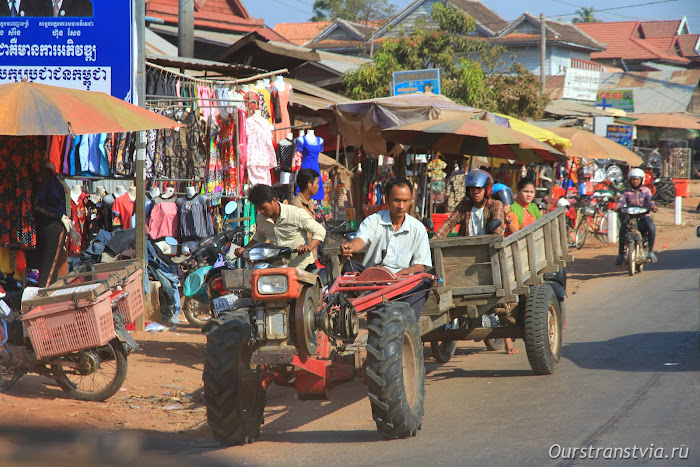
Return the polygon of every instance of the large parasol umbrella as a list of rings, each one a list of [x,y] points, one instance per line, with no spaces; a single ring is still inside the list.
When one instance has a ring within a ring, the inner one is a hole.
[[[510,116],[496,113],[491,113],[487,112],[483,117],[483,119],[497,123],[501,123],[496,119],[505,119],[509,124],[510,128],[525,134],[557,149],[558,150],[562,151],[572,144],[566,139],[548,130]]]
[[[170,119],[103,93],[77,90],[23,81],[22,82],[0,85],[0,135],[23,136],[79,134],[126,132],[163,128],[176,128],[182,125]]]
[[[382,130],[382,134],[387,140],[419,148],[424,148],[449,154],[461,155],[484,156],[515,160],[523,162],[566,161],[567,157],[557,150],[518,131],[484,120],[458,118],[456,119],[430,120]]]
[[[630,124],[637,126],[677,129],[696,130],[700,130],[700,117],[696,117],[685,113],[664,113],[660,114],[628,114],[628,117],[636,120]]]
[[[563,152],[568,156],[591,159],[612,159],[624,162],[631,166],[639,166],[643,161],[641,157],[619,144],[611,140],[587,131],[575,128],[553,128],[551,131],[562,137],[569,139],[572,145]]]

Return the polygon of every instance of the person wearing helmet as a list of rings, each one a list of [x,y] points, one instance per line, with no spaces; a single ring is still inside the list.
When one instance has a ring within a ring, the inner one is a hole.
[[[459,224],[459,236],[486,235],[486,224],[495,220],[499,220],[501,224],[492,231],[493,235],[504,235],[504,216],[503,205],[500,201],[491,198],[493,186],[493,180],[488,172],[478,169],[469,172],[465,178],[465,185],[467,189],[467,196],[457,206],[455,210],[444,223],[435,233],[435,238],[445,238]]]
[[[511,212],[511,206],[514,200],[513,193],[511,188],[502,183],[496,183],[493,188],[492,195],[493,198],[499,200],[503,204],[505,224],[505,235],[506,237],[519,230],[519,226],[518,219],[515,213]]]
[[[515,213],[518,219],[520,229],[531,224],[543,216],[539,208],[533,201],[536,195],[535,182],[532,178],[524,177],[518,182],[517,187],[518,193],[515,201],[510,210]]]
[[[616,210],[631,206],[648,207],[654,212],[659,211],[652,199],[651,191],[646,187],[642,185],[645,177],[645,172],[639,168],[634,168],[629,171],[628,177],[629,185],[621,194],[617,203]],[[646,216],[638,221],[638,225],[641,230],[647,234],[649,250],[649,257],[654,262],[658,260],[657,256],[653,250],[655,239],[655,226],[651,218],[651,214],[648,212]],[[625,242],[621,240],[625,238],[627,232],[629,219],[625,218],[621,220],[620,237],[618,255],[616,259],[616,265],[621,265],[624,259]]]

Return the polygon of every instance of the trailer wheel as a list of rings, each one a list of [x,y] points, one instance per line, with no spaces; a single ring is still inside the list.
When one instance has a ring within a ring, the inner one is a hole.
[[[211,320],[210,323],[221,322],[218,326],[214,325],[207,335],[207,343],[204,355],[205,359],[202,379],[204,384],[204,400],[207,411],[207,420],[216,440],[225,445],[233,445],[253,442],[260,434],[266,400],[265,393],[260,384],[260,374],[250,368],[251,350],[249,344],[252,329],[250,323],[241,321],[238,317],[224,320]]]
[[[442,363],[446,363],[450,361],[454,354],[456,350],[457,341],[431,341],[431,352],[433,357],[437,362]]]
[[[404,438],[415,435],[421,426],[424,409],[425,387],[425,370],[423,356],[423,347],[414,313],[408,304],[400,302],[391,302],[380,306],[369,313],[366,370],[369,397],[373,416],[379,433],[386,438]]]
[[[562,334],[561,311],[558,300],[552,288],[547,284],[532,287],[526,301],[524,316],[524,341],[529,362],[534,372],[541,375],[553,374],[560,359],[562,343]]]
[[[484,341],[487,350],[492,351],[498,351],[504,348],[505,343],[505,339],[503,338],[486,338]]]

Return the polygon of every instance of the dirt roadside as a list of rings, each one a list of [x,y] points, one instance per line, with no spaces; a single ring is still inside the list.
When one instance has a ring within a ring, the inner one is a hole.
[[[88,403],[68,399],[51,379],[30,375],[26,376],[8,393],[0,393],[0,426],[51,428],[74,430],[96,430],[134,432],[177,437],[185,445],[212,445],[211,436],[207,427],[205,409],[203,405],[201,376],[205,338],[200,331],[184,324],[175,329],[155,334],[136,331],[133,335],[142,347],[142,351],[130,355],[128,376],[123,389],[105,403]],[[614,266],[617,245],[604,244],[591,236],[582,250],[574,251],[575,261],[568,266],[569,294],[575,294],[589,279],[627,273],[623,268]],[[268,391],[266,425],[277,420],[276,429],[283,429],[289,424],[297,426],[320,416],[334,406],[323,403],[314,404],[316,411],[296,410],[300,405],[293,390],[273,386]],[[657,229],[657,251],[662,262],[664,250],[673,249],[695,234],[695,227],[700,224],[700,214],[693,212],[700,197],[684,198],[684,226],[675,226],[673,208],[663,208],[654,216]],[[366,395],[361,384],[351,390],[339,390],[341,396],[353,397],[353,403]],[[0,452],[11,452],[12,444],[0,433]],[[369,414],[368,409],[361,418],[364,424]]]

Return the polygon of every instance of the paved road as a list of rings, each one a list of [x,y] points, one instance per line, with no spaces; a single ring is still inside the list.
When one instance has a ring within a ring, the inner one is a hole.
[[[363,385],[352,384],[338,389],[332,402],[292,402],[291,410],[282,398],[289,397],[289,392],[272,392],[270,405],[281,411],[283,415],[263,427],[263,440],[247,446],[207,451],[207,457],[238,462],[300,464],[396,464],[413,465],[479,463],[502,465],[589,463],[585,460],[550,459],[549,454],[568,453],[570,447],[628,448],[628,456],[644,454],[635,448],[654,448],[651,455],[660,455],[659,446],[670,456],[672,447],[686,447],[691,464],[700,465],[700,393],[699,292],[700,240],[693,238],[679,249],[665,252],[659,262],[640,275],[630,277],[620,270],[586,282],[568,301],[568,321],[561,363],[555,376],[532,376],[522,345],[520,356],[486,352],[478,344],[462,343],[454,359],[445,365],[428,364],[426,412],[422,430],[415,439],[382,441],[375,432]],[[577,280],[575,263],[569,280]],[[612,452],[599,449],[600,458]],[[686,453],[685,449],[675,452],[676,458]]]
[[[443,366],[428,360],[426,411],[422,430],[414,439],[383,441],[376,432],[366,395],[366,388],[359,381],[338,388],[331,401],[298,402],[290,389],[272,387],[268,392],[268,410],[261,440],[250,445],[222,449],[207,438],[136,439],[137,433],[102,435],[89,443],[98,451],[107,445],[125,452],[134,452],[127,446],[140,445],[142,465],[307,465],[442,465],[465,464],[521,465],[588,465],[590,460],[550,459],[550,454],[570,454],[570,448],[591,448],[602,458],[617,447],[629,456],[653,455],[670,456],[674,447],[683,448],[669,464],[700,465],[700,314],[699,293],[700,239],[691,239],[678,249],[664,252],[660,261],[638,276],[630,277],[620,269],[586,281],[568,300],[568,325],[564,337],[563,357],[556,375],[533,376],[521,343],[519,356],[488,352],[478,343],[461,343],[454,360]],[[27,449],[42,438],[56,440],[56,432],[40,433],[10,429],[8,433],[18,438]],[[580,279],[574,262],[569,278],[572,282]],[[75,440],[85,450],[85,433]],[[626,463],[641,463],[629,458]]]

